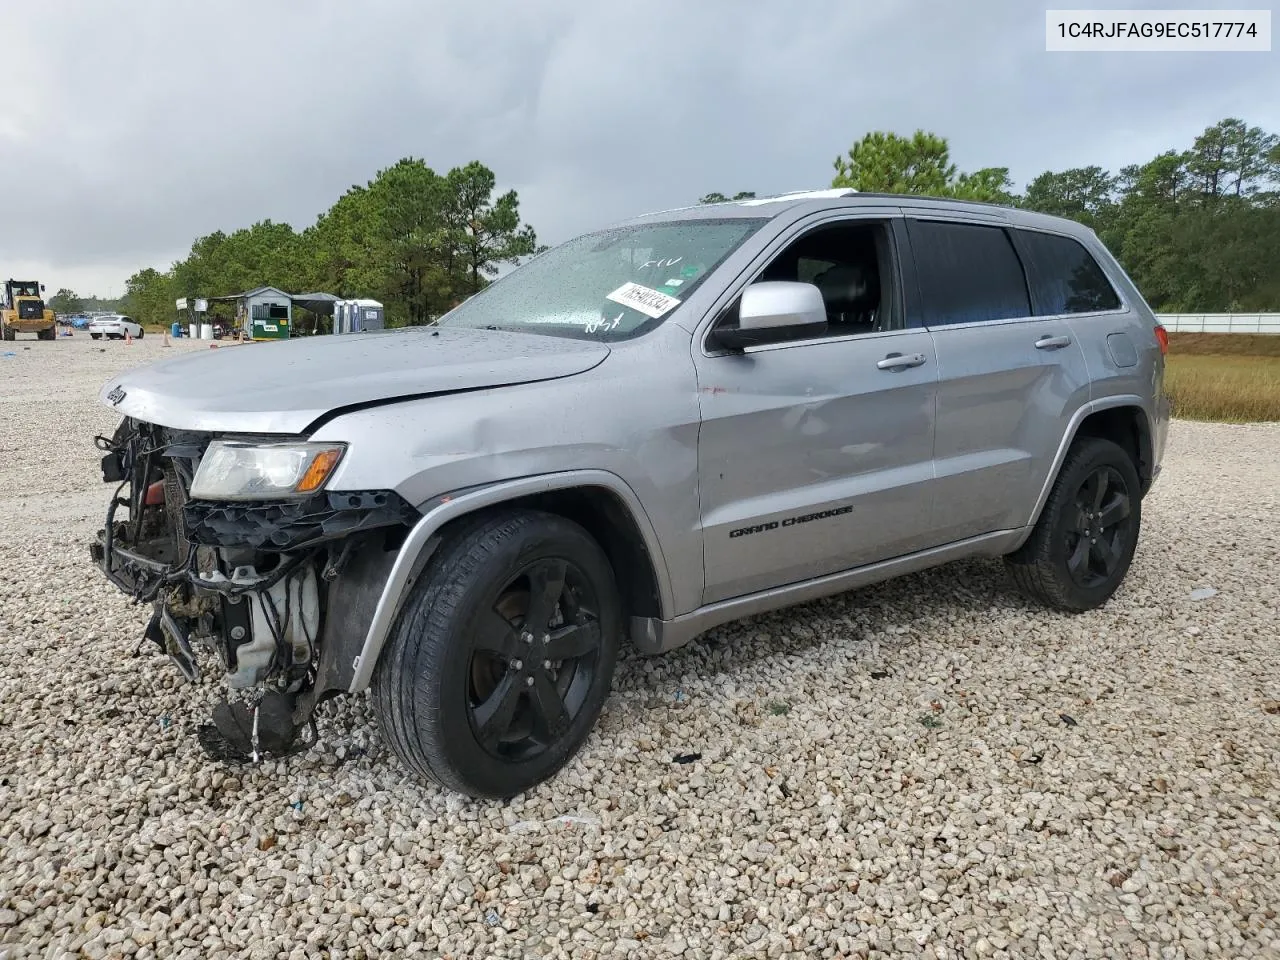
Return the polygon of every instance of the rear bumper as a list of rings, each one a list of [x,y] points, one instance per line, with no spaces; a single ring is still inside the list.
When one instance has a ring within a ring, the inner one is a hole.
[[[55,326],[55,321],[48,319],[20,319],[6,322],[6,326],[17,332],[26,333],[36,332],[48,329]]]

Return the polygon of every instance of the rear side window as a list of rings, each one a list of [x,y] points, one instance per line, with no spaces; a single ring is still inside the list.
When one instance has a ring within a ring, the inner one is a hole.
[[[1031,310],[1027,284],[1022,265],[1006,232],[999,227],[932,221],[908,220],[908,228],[919,285],[924,324],[930,326],[987,321],[1030,316]]]
[[[1119,297],[1099,264],[1084,246],[1072,238],[1024,230],[1019,232],[1019,238],[1027,260],[1035,297],[1036,315],[1053,315],[1114,310],[1120,307]]]

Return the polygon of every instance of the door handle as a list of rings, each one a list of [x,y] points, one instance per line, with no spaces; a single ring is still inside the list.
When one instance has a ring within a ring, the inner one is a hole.
[[[1072,340],[1067,336],[1045,336],[1035,342],[1036,349],[1054,349],[1068,346]]]
[[[926,361],[925,355],[921,354],[906,355],[898,354],[891,354],[876,363],[877,368],[881,370],[896,370],[923,365]]]

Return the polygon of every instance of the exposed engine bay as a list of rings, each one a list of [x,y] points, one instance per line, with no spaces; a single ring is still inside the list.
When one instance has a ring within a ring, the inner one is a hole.
[[[225,675],[226,694],[212,709],[212,724],[200,727],[200,743],[210,755],[223,759],[256,759],[306,748],[299,735],[309,726],[315,737],[313,713],[319,702],[347,690],[358,650],[388,569],[407,530],[421,515],[393,491],[317,492],[292,499],[215,501],[192,498],[192,482],[215,435],[167,428],[126,418],[111,437],[97,437],[104,482],[118,484],[90,555],[109,579],[138,603],[153,606],[143,637],[168,656],[191,683],[201,680],[201,660],[216,662]]]

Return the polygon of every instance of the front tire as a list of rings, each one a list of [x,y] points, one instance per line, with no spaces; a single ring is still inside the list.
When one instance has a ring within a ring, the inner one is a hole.
[[[144,338],[145,330],[140,327],[138,332],[136,336],[136,339],[140,340]]]
[[[554,776],[584,744],[608,696],[622,630],[621,604],[609,559],[593,538],[577,524],[553,514],[520,510],[470,522],[442,545],[405,605],[373,677],[373,705],[385,737],[406,768],[447,788],[474,797],[509,798]]]
[[[1014,583],[1029,598],[1064,611],[1081,612],[1101,606],[1114,594],[1126,575],[1136,548],[1141,518],[1141,489],[1136,467],[1127,452],[1112,441],[1092,436],[1078,439],[1070,449],[1043,510],[1027,542],[1006,558]]]

